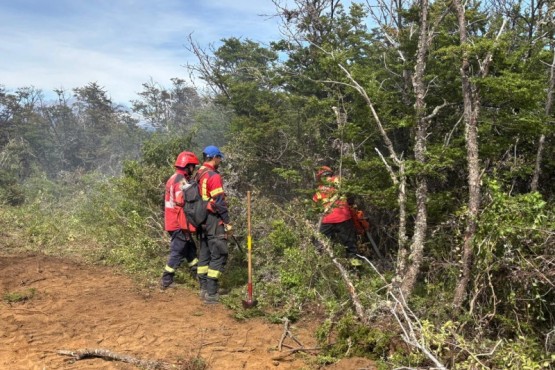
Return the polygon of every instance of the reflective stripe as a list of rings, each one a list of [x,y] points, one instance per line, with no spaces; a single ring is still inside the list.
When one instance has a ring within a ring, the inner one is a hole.
[[[216,279],[220,278],[221,272],[216,270],[208,269],[208,277]]]
[[[197,273],[198,274],[207,274],[209,269],[208,266],[198,266]]]
[[[165,267],[165,271],[171,273],[175,273],[175,269],[170,267],[171,266],[166,265]]]
[[[191,267],[197,264],[198,263],[198,259],[196,257],[194,260],[188,263],[188,266]]]
[[[165,208],[174,208],[175,204],[175,202],[171,201],[166,201],[165,204]]]
[[[202,182],[201,192],[202,198],[205,201],[209,200],[210,198],[207,194],[207,180],[209,179],[204,179]]]
[[[211,197],[215,197],[215,196],[224,192],[223,190],[224,189],[220,187],[215,189],[210,192]]]
[[[337,201],[339,197],[338,194],[335,194],[330,200],[329,198],[329,202],[327,202],[325,206],[324,213],[328,213],[332,207],[334,207],[335,202]]]

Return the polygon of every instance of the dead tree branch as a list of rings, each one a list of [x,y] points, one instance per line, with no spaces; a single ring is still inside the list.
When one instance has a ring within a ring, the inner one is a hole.
[[[367,325],[369,324],[369,319],[366,314],[363,306],[359,298],[353,283],[346,269],[335,256],[330,241],[323,235],[316,231],[316,228],[307,221],[305,221],[308,229],[312,231],[313,236],[332,261],[339,271],[350,295],[357,315],[361,322]]]
[[[281,353],[282,349],[283,344],[284,345],[291,348],[293,347],[286,345],[283,343],[286,338],[289,337],[293,340],[302,348],[304,348],[304,345],[293,335],[289,329],[289,325],[290,323],[289,319],[285,317],[286,318],[283,318],[284,325],[284,329],[278,345],[278,349]]]
[[[303,352],[316,351],[322,349],[318,347],[312,348],[305,348],[303,344],[293,335],[289,329],[290,321],[287,317],[283,318],[284,326],[283,332],[280,339],[278,346],[278,351],[282,352],[283,345],[284,346],[291,348],[284,353],[274,357],[271,359],[278,361],[283,359],[295,353],[299,352]],[[299,347],[295,348],[292,347],[283,343],[287,337],[289,337],[296,342]]]
[[[407,305],[402,293],[399,289],[399,298],[390,290],[389,295],[393,300],[394,304],[391,308],[391,312],[397,321],[403,333],[401,337],[408,345],[416,348],[424,354],[429,359],[433,362],[437,369],[444,370],[448,370],[433,354],[426,344],[425,340],[422,336],[422,328],[419,320],[414,313]]]
[[[76,351],[64,350],[57,350],[58,354],[72,357],[76,361],[89,358],[101,358],[107,360],[118,361],[127,363],[149,370],[165,370],[174,369],[175,365],[155,360],[143,360],[132,356],[115,353],[105,349],[81,349]]]
[[[301,348],[296,348],[289,350],[286,352],[278,356],[272,357],[272,360],[279,361],[298,352],[307,352],[318,351],[322,349],[320,347],[308,348],[303,348],[299,347]]]

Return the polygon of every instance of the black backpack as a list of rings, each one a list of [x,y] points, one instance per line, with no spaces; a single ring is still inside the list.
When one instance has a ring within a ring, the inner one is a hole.
[[[202,174],[198,173],[181,187],[184,197],[185,203],[183,207],[188,223],[192,224],[194,227],[199,228],[206,220],[208,212],[207,207],[209,200],[203,200],[199,190],[199,183],[198,181],[204,172]]]

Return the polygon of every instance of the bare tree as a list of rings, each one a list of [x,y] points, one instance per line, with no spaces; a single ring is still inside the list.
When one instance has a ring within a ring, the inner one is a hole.
[[[459,28],[459,34],[462,53],[460,69],[464,107],[463,118],[465,125],[465,136],[467,155],[469,197],[468,201],[467,220],[463,242],[463,252],[461,266],[461,274],[454,294],[453,303],[454,307],[460,308],[466,296],[466,292],[470,278],[473,258],[473,240],[476,233],[481,194],[480,181],[480,170],[478,145],[478,122],[481,106],[481,98],[479,88],[476,83],[472,81],[472,71],[469,52],[471,41],[468,34],[464,4],[459,0],[454,0],[453,3],[456,11]],[[492,60],[492,52],[491,49],[480,63],[478,77],[482,78],[487,77]],[[504,29],[506,21],[504,20],[495,40],[498,40]]]
[[[436,24],[431,26],[429,20],[429,5],[428,0],[420,0],[420,29],[416,59],[416,63],[412,77],[412,84],[415,100],[414,107],[416,115],[416,133],[414,151],[415,160],[420,164],[424,165],[427,161],[427,139],[430,120],[447,104],[436,106],[431,114],[427,115],[427,108],[425,100],[427,91],[427,87],[425,82],[426,58],[435,33],[435,28],[446,13],[436,19]],[[416,179],[416,212],[415,225],[408,258],[408,264],[403,263],[402,267],[406,265],[404,272],[398,269],[397,273],[402,277],[401,290],[406,297],[410,296],[419,273],[423,258],[423,251],[428,227],[427,218],[428,182],[425,174],[417,174]]]
[[[539,139],[535,163],[535,167],[533,175],[530,186],[531,191],[537,191],[538,187],[538,183],[541,172],[541,163],[543,154],[545,139],[545,134],[542,133]],[[550,69],[550,75],[547,93],[547,97],[545,105],[545,111],[547,118],[551,115],[553,104],[553,96],[555,89],[555,49],[553,49],[553,60]]]

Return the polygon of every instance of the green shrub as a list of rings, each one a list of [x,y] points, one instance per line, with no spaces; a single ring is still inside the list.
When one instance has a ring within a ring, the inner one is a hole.
[[[10,304],[27,301],[33,298],[36,294],[36,289],[34,288],[29,288],[24,291],[10,292],[4,293],[2,297],[2,300],[7,303]]]

